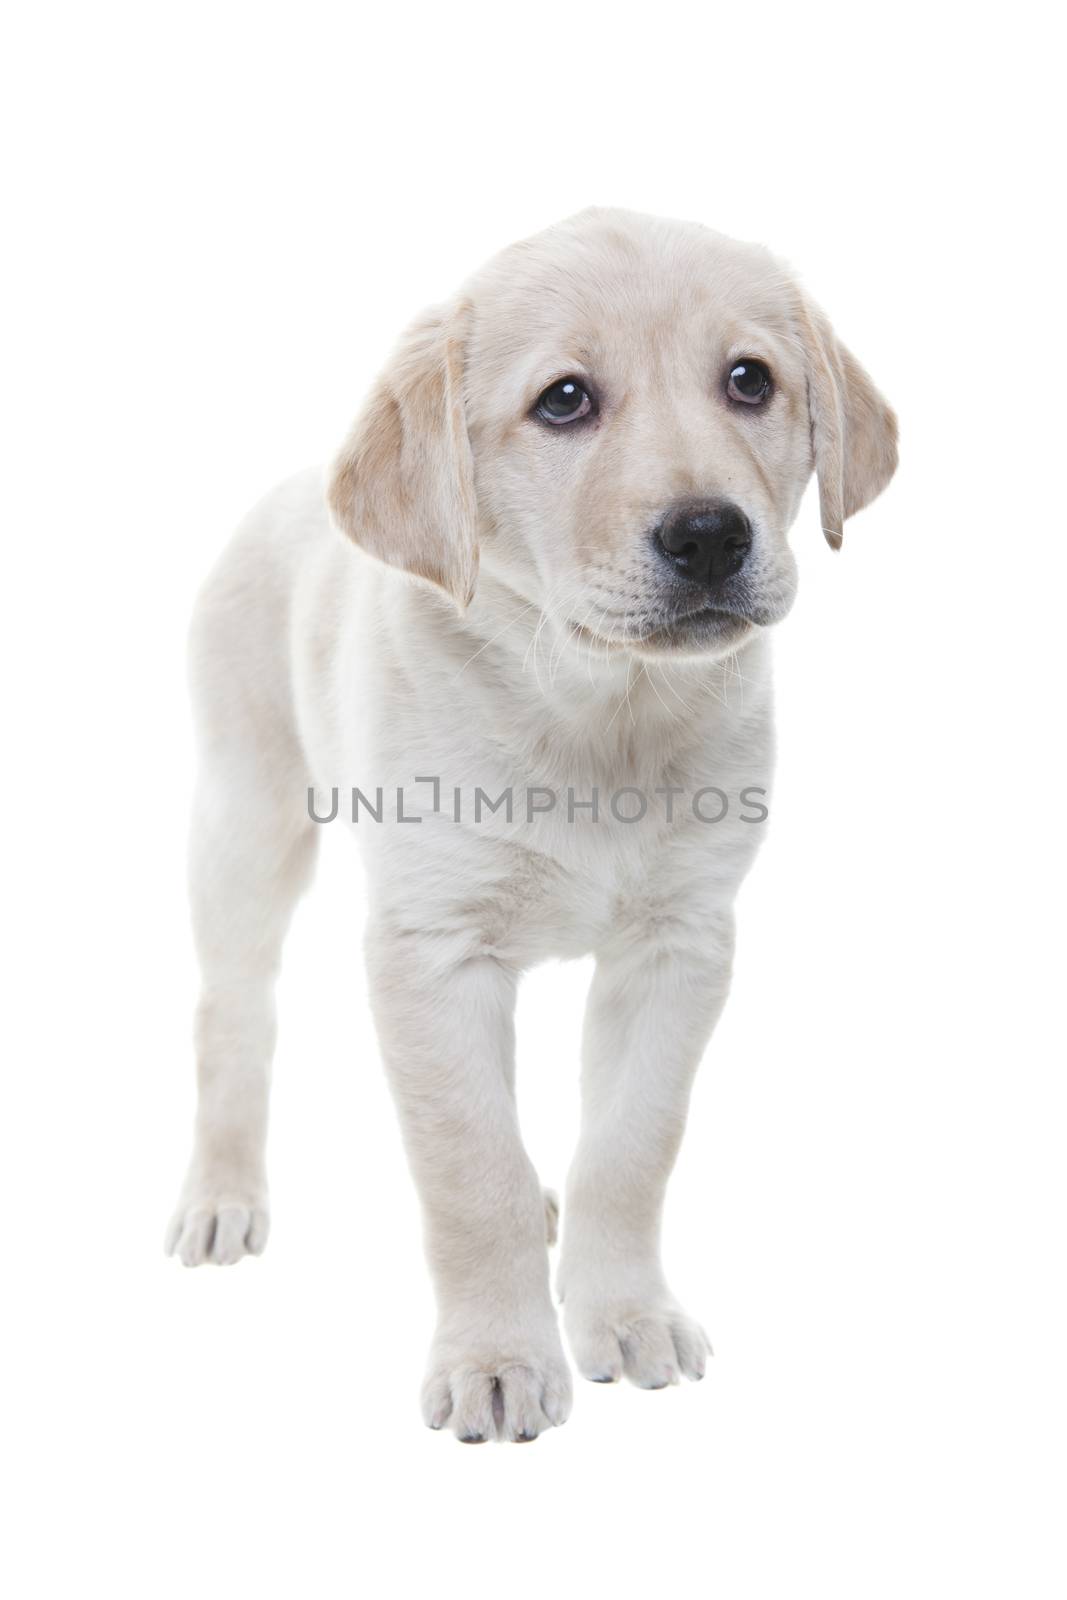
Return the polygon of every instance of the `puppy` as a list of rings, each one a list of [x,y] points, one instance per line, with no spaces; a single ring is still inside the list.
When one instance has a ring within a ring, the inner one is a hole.
[[[326,478],[312,472],[280,487],[247,518],[204,588],[193,620],[191,658],[201,760],[191,842],[191,896],[203,987],[196,1023],[199,1093],[192,1160],[167,1242],[187,1266],[261,1252],[269,1231],[265,1147],[276,975],[291,909],[310,878],[323,818],[343,816],[364,846],[371,906],[366,948],[375,1020],[421,1202],[439,1315],[421,1398],[426,1422],[466,1440],[528,1440],[567,1417],[572,1390],[550,1291],[548,1256],[557,1214],[523,1148],[515,1111],[513,1010],[521,972],[547,958],[596,955],[583,1042],[581,1137],[566,1191],[557,1287],[573,1358],[585,1378],[658,1387],[704,1374],[707,1338],[671,1294],[659,1262],[660,1217],[695,1072],[727,994],[733,944],[732,902],[759,843],[772,762],[770,631],[792,604],[796,566],[785,539],[814,469],[826,540],[839,547],[843,522],[884,489],[896,466],[895,418],[868,376],[786,271],[765,251],[689,224],[594,208],[504,251],[407,332]]]

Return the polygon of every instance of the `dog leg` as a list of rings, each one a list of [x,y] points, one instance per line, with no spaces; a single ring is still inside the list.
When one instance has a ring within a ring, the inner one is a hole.
[[[666,1186],[681,1141],[693,1077],[728,990],[733,923],[724,917],[710,934],[705,920],[698,951],[692,931],[649,948],[638,939],[598,960],[587,1011],[583,1049],[583,1109],[581,1134],[564,1201],[559,1287],[569,1342],[579,1371],[594,1382],[616,1381],[624,1375],[640,1387],[658,1388],[677,1381],[680,1373],[693,1380],[703,1376],[709,1345],[703,1330],[678,1306],[665,1281],[660,1261],[660,1225]]]
[[[549,1288],[547,1237],[550,1210],[520,1138],[513,1088],[515,975],[493,957],[454,953],[448,936],[390,933],[372,927],[367,940],[371,991],[383,1054],[400,1115],[407,1152],[423,1207],[426,1248],[438,1304],[438,1323],[422,1395],[424,1419],[431,1428],[449,1427],[466,1443],[495,1437],[523,1442],[566,1419],[572,1390]]]
[[[294,724],[285,650],[286,587],[266,580],[258,530],[233,542],[205,587],[194,616],[190,645],[191,680],[199,735],[200,765],[190,840],[189,877],[194,932],[203,982],[196,1022],[198,1097],[192,1158],[179,1202],[167,1232],[166,1247],[188,1265],[231,1262],[265,1247],[268,1223],[265,1153],[269,1077],[275,1030],[273,991],[285,934],[295,902],[310,878],[319,834],[308,814],[305,763]]]
[[[296,900],[310,878],[318,834],[291,802],[281,807],[260,790],[231,790],[205,775],[195,800],[190,863],[190,885],[194,930],[202,974],[202,988],[196,1019],[198,1097],[191,1162],[178,1205],[167,1232],[166,1247],[187,1265],[231,1263],[265,1248],[269,1222],[265,1156],[270,1068],[275,1036],[274,989],[284,935]]]

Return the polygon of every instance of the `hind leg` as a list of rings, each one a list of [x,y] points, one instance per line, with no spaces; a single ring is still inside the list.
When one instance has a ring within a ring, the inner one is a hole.
[[[315,827],[295,803],[301,793],[299,772],[280,790],[228,784],[225,772],[205,773],[195,800],[190,859],[190,885],[194,930],[203,978],[195,1028],[198,1092],[192,1157],[180,1200],[167,1232],[166,1247],[187,1265],[236,1262],[244,1253],[259,1254],[266,1242],[269,1220],[265,1160],[270,1072],[275,1036],[274,986],[284,937],[295,903],[310,878],[317,839]]]
[[[286,637],[288,583],[272,571],[259,529],[234,541],[202,593],[192,625],[190,660],[200,759],[190,838],[189,881],[193,926],[202,982],[195,1027],[198,1091],[192,1157],[177,1208],[167,1232],[166,1247],[188,1265],[232,1262],[263,1249],[269,1228],[265,1158],[270,1070],[275,1036],[274,988],[284,937],[297,899],[312,875],[318,830],[308,816],[306,766],[294,725],[287,654],[280,644]]]

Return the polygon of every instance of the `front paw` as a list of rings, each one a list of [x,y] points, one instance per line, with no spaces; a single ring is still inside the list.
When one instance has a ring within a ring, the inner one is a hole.
[[[642,1389],[661,1389],[678,1382],[680,1374],[695,1382],[703,1378],[711,1346],[703,1329],[668,1295],[604,1295],[591,1299],[569,1292],[564,1302],[564,1322],[577,1369],[589,1380],[602,1383],[617,1382],[623,1376]]]
[[[512,1328],[497,1331],[473,1319],[465,1326],[452,1324],[439,1332],[430,1351],[429,1369],[421,1392],[424,1421],[433,1429],[449,1428],[464,1443],[479,1443],[491,1439],[518,1442],[532,1441],[549,1427],[562,1425],[569,1415],[572,1395],[571,1377],[554,1318],[538,1327],[520,1318]]]

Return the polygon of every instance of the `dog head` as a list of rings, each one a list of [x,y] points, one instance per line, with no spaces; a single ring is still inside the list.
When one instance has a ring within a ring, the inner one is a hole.
[[[443,589],[463,608],[472,600],[480,564],[594,647],[645,654],[721,654],[785,615],[795,594],[796,568],[785,538],[813,468],[818,477],[823,530],[832,547],[840,546],[843,522],[883,490],[896,466],[896,419],[865,372],[783,268],[764,249],[726,239],[699,226],[595,208],[502,252],[468,282],[452,304],[424,314],[408,332],[335,463],[328,496],[339,526],[371,554]]]

